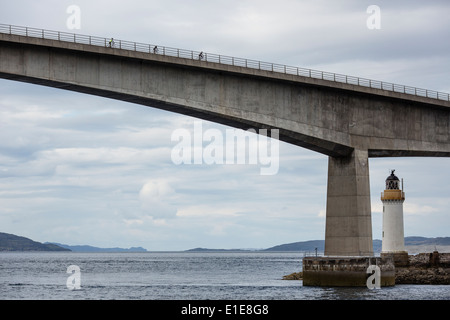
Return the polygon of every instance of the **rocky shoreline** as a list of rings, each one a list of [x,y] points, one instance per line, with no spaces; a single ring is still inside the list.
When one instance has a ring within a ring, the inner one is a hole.
[[[408,255],[408,262],[407,266],[396,266],[395,271],[395,284],[413,284],[436,285],[450,285],[450,253],[439,253],[435,251],[432,253],[420,253],[416,255]],[[282,277],[283,280],[303,280],[303,272],[295,272],[293,273]]]
[[[408,255],[408,266],[402,267],[396,267],[395,274],[396,272],[396,277],[395,284],[420,284],[443,285],[450,285],[450,253],[439,253],[435,251],[432,253],[422,253],[415,255]]]

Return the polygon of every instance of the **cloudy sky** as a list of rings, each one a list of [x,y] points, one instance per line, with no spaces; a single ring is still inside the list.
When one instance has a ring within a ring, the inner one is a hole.
[[[170,157],[176,143],[170,139],[176,129],[193,130],[196,119],[138,105],[0,79],[0,231],[29,237],[35,240],[109,247],[141,246],[149,250],[183,250],[195,247],[224,248],[265,248],[284,243],[324,238],[327,172],[327,156],[284,143],[279,144],[279,172],[275,175],[261,175],[259,165],[175,165]],[[223,0],[216,1],[156,0],[116,2],[108,1],[29,1],[18,0],[1,3],[0,23],[100,36],[240,57],[357,76],[450,93],[450,2],[444,1],[308,1],[281,0],[277,1]],[[406,201],[404,205],[405,236],[449,236],[450,210],[450,158],[386,158],[370,160],[373,236],[381,239],[381,203],[379,197],[391,168],[405,181]],[[80,30],[70,30],[67,26],[69,5],[80,7]],[[366,22],[372,16],[366,10],[373,3],[381,8],[379,29],[369,29]],[[225,133],[228,127],[202,121],[203,129],[213,128]]]

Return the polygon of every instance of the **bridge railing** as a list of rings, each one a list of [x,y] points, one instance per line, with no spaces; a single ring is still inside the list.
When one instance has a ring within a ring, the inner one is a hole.
[[[293,75],[330,81],[402,93],[441,100],[450,101],[450,94],[436,91],[391,83],[346,75],[290,66],[222,55],[197,51],[134,42],[70,33],[25,27],[0,24],[0,33],[54,40],[95,46],[110,47],[121,50],[127,50],[195,60],[199,60],[221,64]]]

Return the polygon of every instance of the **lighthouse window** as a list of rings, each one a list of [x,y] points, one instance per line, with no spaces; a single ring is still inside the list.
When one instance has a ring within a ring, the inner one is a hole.
[[[398,189],[398,181],[389,181],[387,184],[387,189]]]

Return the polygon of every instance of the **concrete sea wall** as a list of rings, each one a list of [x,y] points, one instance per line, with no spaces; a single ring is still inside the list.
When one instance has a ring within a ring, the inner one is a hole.
[[[393,286],[395,283],[395,268],[392,258],[368,257],[305,257],[303,260],[303,286],[352,286],[363,287],[367,286],[367,280],[370,275],[367,271],[370,265],[374,265],[380,267],[381,273],[380,286]]]
[[[283,280],[303,280],[303,285],[312,286],[366,286],[366,279],[370,275],[366,273],[369,263],[375,264],[373,258],[369,261],[367,257],[353,258],[344,258],[311,257],[303,259],[303,271],[283,276]],[[423,253],[407,256],[408,261],[406,265],[403,261],[398,266],[392,261],[387,261],[388,257],[375,261],[380,266],[381,272],[381,286],[387,286],[397,284],[450,285],[450,253],[440,253],[436,251],[430,253]]]

